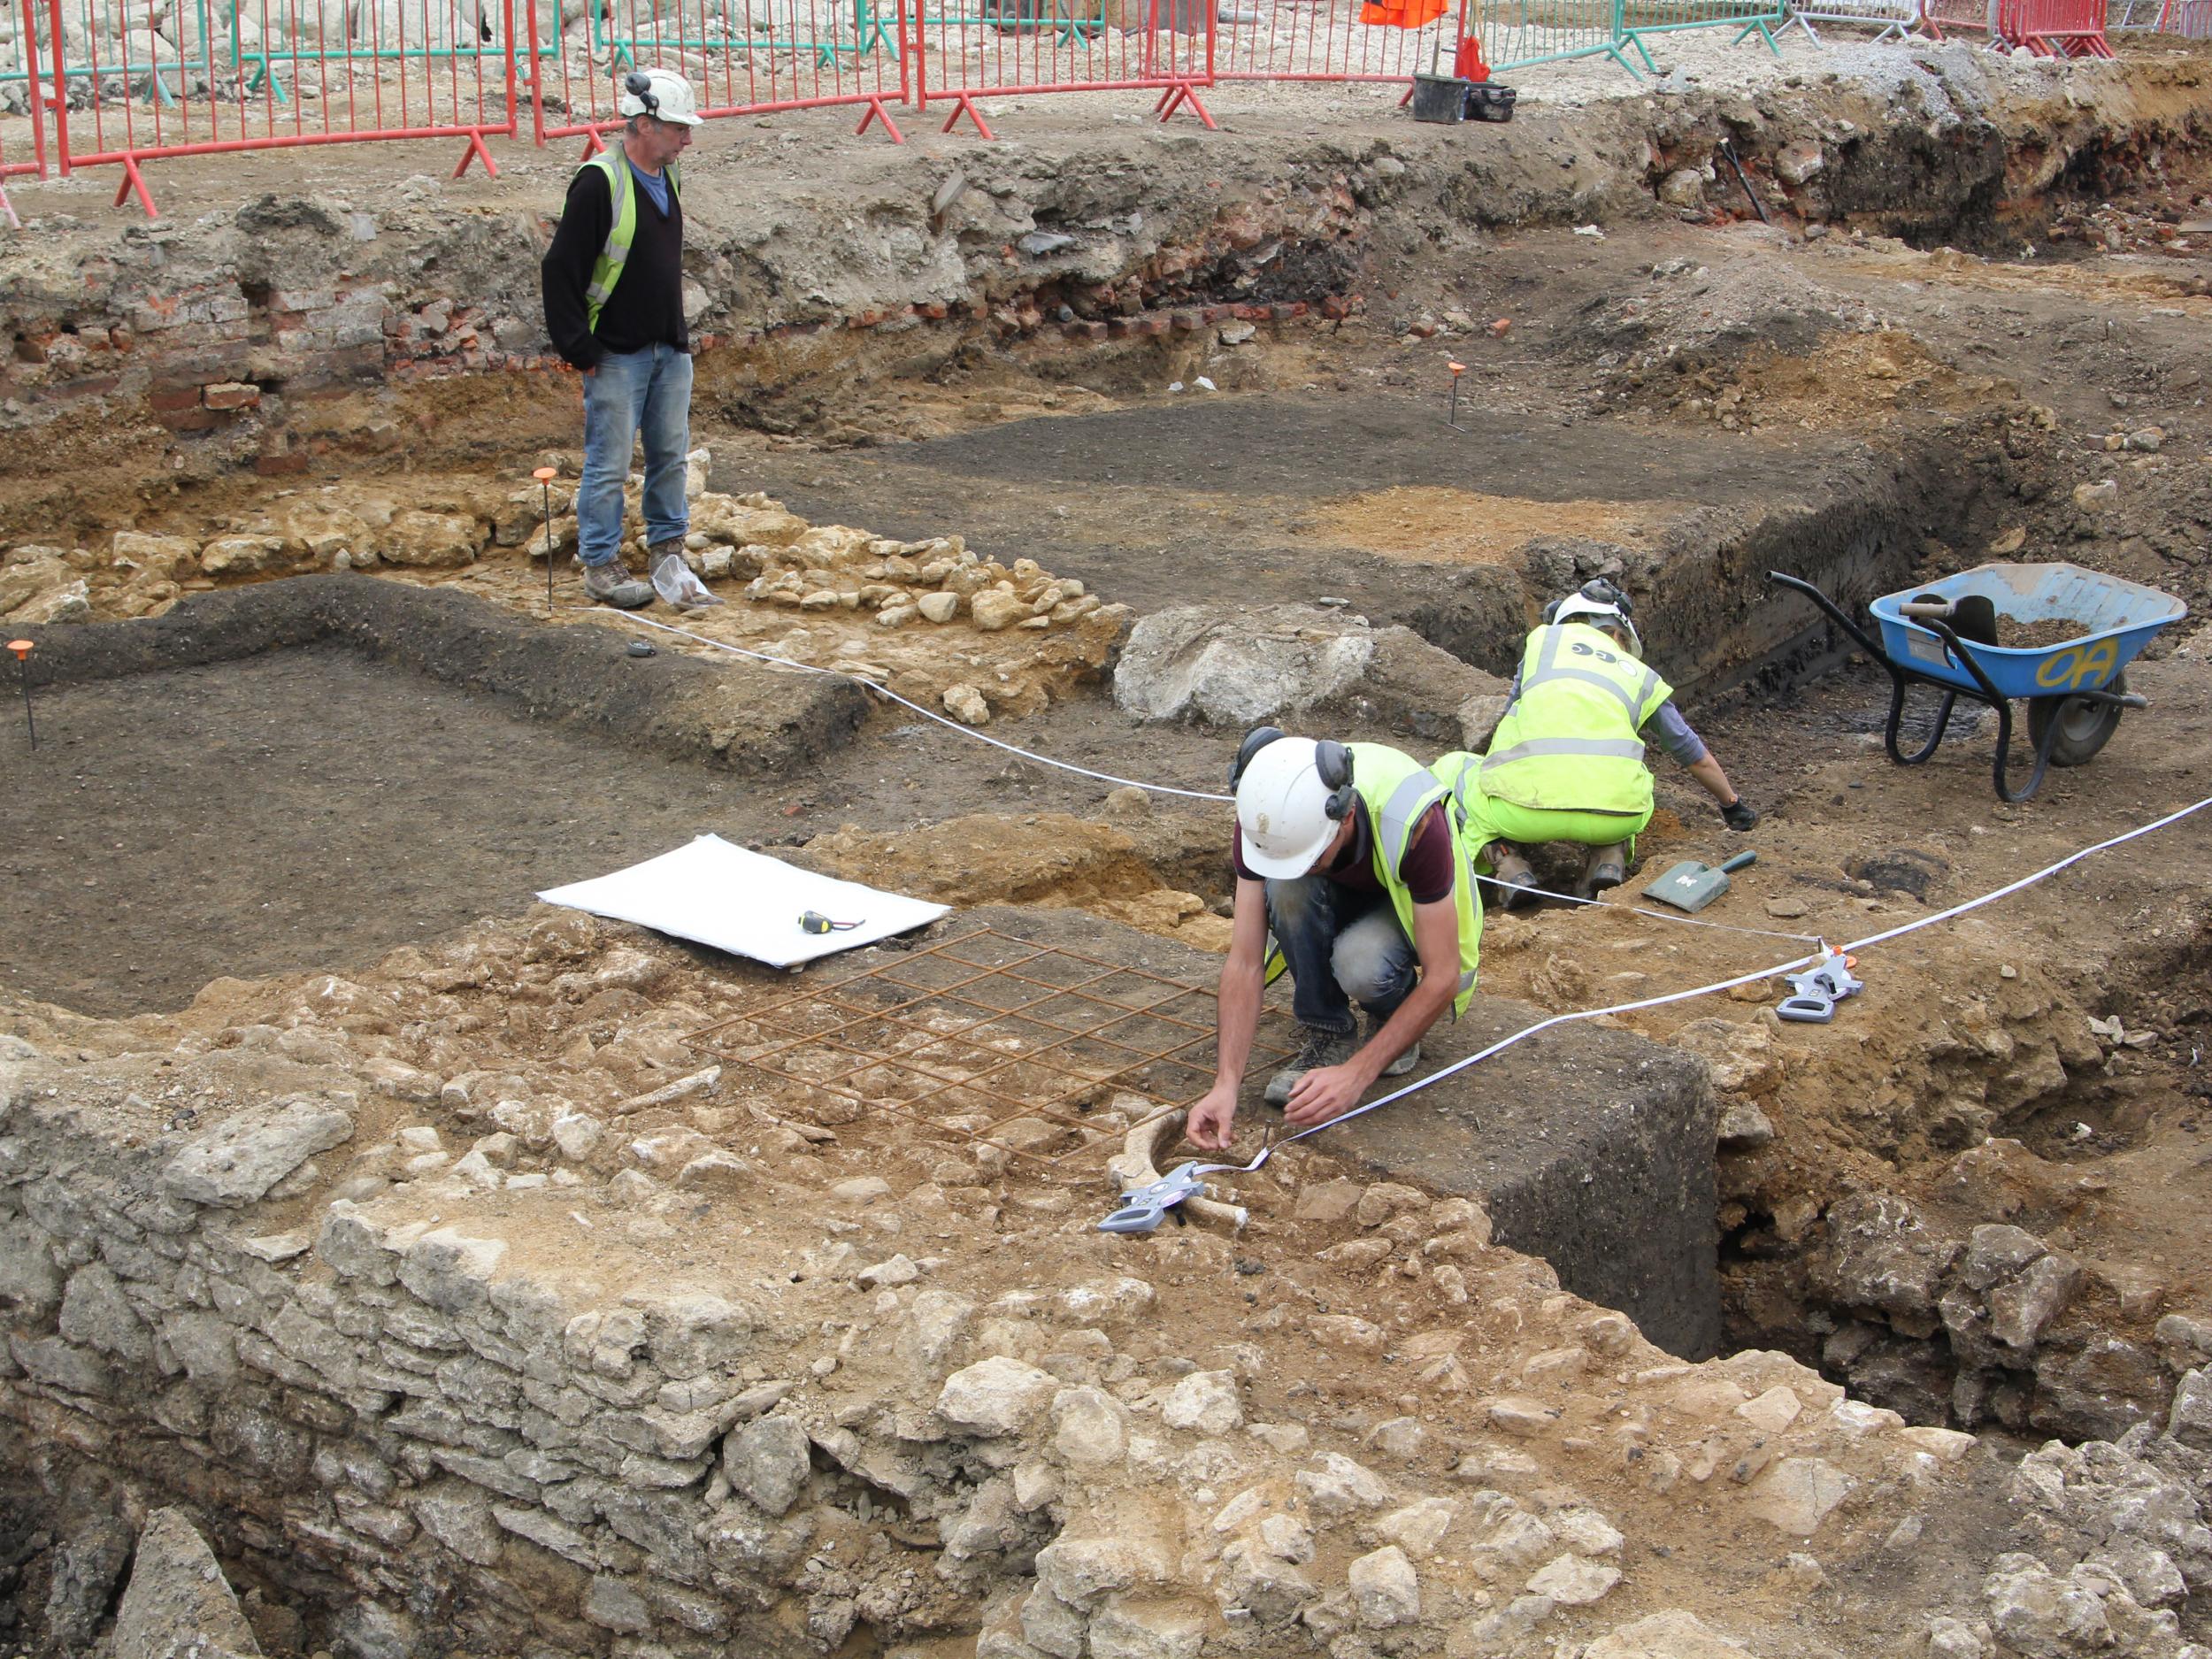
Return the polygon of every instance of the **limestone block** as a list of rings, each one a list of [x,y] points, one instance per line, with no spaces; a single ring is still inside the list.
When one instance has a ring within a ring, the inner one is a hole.
[[[188,1143],[164,1170],[161,1181],[168,1194],[187,1202],[235,1208],[257,1200],[316,1154],[342,1145],[353,1136],[353,1119],[348,1113],[318,1102],[302,1099],[245,1108]]]
[[[52,1255],[52,1240],[38,1225],[25,1217],[0,1219],[0,1304],[11,1305],[29,1324],[42,1324],[60,1302],[64,1280]]]
[[[1205,1644],[1207,1618],[1203,1609],[1189,1602],[1113,1597],[1094,1613],[1087,1628],[1090,1659],[1199,1659]]]
[[[420,1235],[407,1247],[397,1271],[400,1282],[431,1306],[450,1313],[474,1311],[488,1303],[488,1284],[503,1266],[508,1249],[503,1240],[471,1237],[451,1227],[442,1227]]]
[[[488,1498],[469,1488],[457,1486],[416,1497],[411,1506],[424,1532],[465,1560],[481,1567],[496,1563],[503,1547],[500,1526],[493,1515]]]
[[[79,1269],[68,1279],[60,1307],[59,1327],[62,1335],[73,1342],[105,1352],[127,1363],[142,1364],[152,1358],[152,1334],[126,1295],[113,1271],[103,1263],[95,1262]]]
[[[973,1303],[953,1293],[939,1290],[925,1290],[918,1293],[895,1340],[899,1358],[916,1371],[933,1376],[962,1339],[975,1311]]]
[[[1098,1387],[1078,1386],[1062,1390],[1052,1401],[1050,1421],[1054,1448],[1064,1460],[1076,1468],[1103,1468],[1119,1465],[1126,1450],[1126,1409]]]
[[[1389,1499],[1390,1487],[1371,1471],[1340,1453],[1324,1453],[1315,1468],[1300,1471],[1294,1479],[1297,1488],[1315,1511],[1326,1516],[1344,1516],[1379,1507]]]
[[[1390,1544],[1352,1561],[1347,1573],[1356,1614],[1363,1627],[1385,1628],[1417,1620],[1421,1605],[1417,1575],[1402,1549]]]
[[[956,1428],[981,1438],[995,1438],[1017,1433],[1048,1405],[1060,1388],[1056,1379],[1035,1367],[1000,1355],[954,1372],[945,1382],[935,1408],[941,1417]]]
[[[1583,1659],[1742,1659],[1747,1651],[1740,1644],[1711,1631],[1694,1613],[1671,1609],[1621,1625],[1586,1647]]]
[[[1425,1559],[1434,1554],[1460,1512],[1460,1506],[1450,1499],[1430,1495],[1384,1516],[1374,1524],[1374,1535],[1402,1548],[1409,1558]]]
[[[187,1659],[187,1655],[221,1659],[226,1655],[258,1655],[262,1649],[208,1546],[181,1509],[164,1509],[151,1512],[139,1535],[130,1580],[117,1609],[111,1647],[113,1659]]]
[[[988,724],[991,717],[988,703],[974,687],[964,684],[957,684],[946,687],[941,698],[946,711],[969,726],[979,726]]]
[[[1930,1233],[1913,1205],[1893,1194],[1862,1193],[1841,1200],[1828,1210],[1826,1245],[1815,1252],[1811,1264],[1812,1283],[1832,1301],[1847,1305],[1875,1308],[1896,1319],[1926,1324],[1934,1318],[1938,1284],[1960,1251],[1959,1244]]]
[[[2013,1553],[1999,1556],[1983,1587],[1985,1604],[1994,1632],[2013,1647],[2037,1659],[2048,1659],[2112,1647],[2116,1640],[2103,1601],[2091,1586],[2078,1582],[2075,1575],[2061,1578],[2031,1554]]]
[[[696,1378],[712,1370],[739,1363],[751,1352],[756,1320],[749,1308],[711,1293],[690,1291],[676,1294],[652,1304],[645,1310],[644,1331],[652,1363],[670,1378]]]
[[[259,574],[282,566],[288,561],[285,543],[276,537],[256,535],[231,535],[211,540],[200,551],[200,566],[206,574],[216,577]]]
[[[1769,1028],[1756,1022],[1709,1017],[1687,1023],[1669,1041],[1687,1049],[1707,1062],[1716,1087],[1727,1092],[1757,1096],[1770,1093],[1782,1078],[1782,1059]]]
[[[772,1517],[786,1515],[805,1487],[810,1474],[811,1443],[803,1426],[789,1417],[772,1416],[760,1418],[732,1432],[725,1440],[722,1466],[733,1489]]]
[[[1225,1434],[1242,1425],[1243,1413],[1233,1373],[1225,1371],[1194,1372],[1181,1379],[1171,1388],[1161,1405],[1162,1421],[1169,1427],[1210,1435]]]
[[[1023,1639],[1035,1650],[1060,1659],[1082,1659],[1086,1647],[1087,1621],[1083,1612],[1058,1600],[1040,1582],[1021,1606],[1020,1627]]]
[[[1542,1596],[1561,1606],[1586,1606],[1601,1599],[1617,1585],[1621,1577],[1619,1570],[1570,1553],[1559,1555],[1531,1577],[1525,1586],[1528,1594]]]
[[[604,1573],[595,1575],[587,1592],[583,1608],[584,1617],[594,1624],[620,1634],[639,1635],[651,1629],[651,1613],[643,1598],[628,1584],[618,1578]]]
[[[112,540],[110,557],[116,565],[132,564],[159,576],[174,579],[198,573],[198,545],[185,537],[132,531],[118,531]]]
[[[393,565],[417,568],[457,568],[472,563],[484,541],[484,530],[473,518],[410,508],[396,512],[388,523],[374,534],[373,549],[380,557]]]
[[[978,592],[970,602],[971,617],[979,630],[984,632],[1002,631],[1033,614],[1030,606],[1016,595],[995,588]]]
[[[1136,623],[1115,670],[1114,696],[1118,706],[1150,722],[1189,720],[1243,727],[1264,720],[1287,721],[1311,710],[1364,700],[1384,718],[1448,740],[1456,735],[1452,713],[1472,695],[1500,687],[1497,681],[1402,627],[1371,628],[1363,618],[1316,606],[1221,602],[1157,611]]]
[[[1802,1456],[1784,1458],[1767,1470],[1751,1486],[1746,1508],[1780,1530],[1799,1536],[1810,1536],[1849,1492],[1852,1484],[1848,1478],[1824,1460]]]
[[[1064,1532],[1037,1554],[1036,1569],[1039,1586],[1070,1606],[1087,1608],[1102,1596],[1165,1581],[1171,1571],[1171,1556],[1158,1540],[1136,1527],[1125,1526],[1110,1536],[1076,1537]]]

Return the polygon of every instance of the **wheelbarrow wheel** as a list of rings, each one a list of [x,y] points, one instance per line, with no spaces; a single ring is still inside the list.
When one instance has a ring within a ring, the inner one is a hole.
[[[2124,710],[2119,704],[2067,695],[2031,698],[2027,706],[2029,740],[2039,752],[2049,733],[2049,758],[2052,764],[2066,767],[2084,765],[2098,753],[2112,735]],[[2116,676],[2106,689],[2124,694],[2124,674]]]

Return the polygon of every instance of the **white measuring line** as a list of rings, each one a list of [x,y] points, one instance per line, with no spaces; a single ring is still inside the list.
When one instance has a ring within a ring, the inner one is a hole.
[[[1704,986],[1596,1009],[1568,1011],[1532,1024],[1468,1056],[1339,1117],[1272,1141],[1248,1165],[1201,1165],[1201,1172],[1254,1172],[1283,1147],[1393,1103],[1476,1064],[1547,1029],[1573,1022],[1636,1011],[1690,1000],[1774,978],[1821,959],[1815,955]],[[2211,795],[2147,824],[2085,849],[1990,893],[1841,947],[1843,954],[1855,953],[1957,918],[2025,889],[2093,856],[2150,833],[2212,807]]]
[[[626,612],[614,611],[618,619],[695,641],[777,668],[849,680],[940,725],[971,738],[1044,765],[1102,781],[1161,794],[1219,803],[1233,803],[1233,796],[1149,783],[1102,772],[1043,756],[990,736],[916,703],[863,676],[842,670],[822,667],[742,648],[692,631]],[[599,613],[601,607],[572,607]]]
[[[1032,751],[984,733],[849,671],[802,663],[736,645],[651,618],[594,605],[569,607],[687,639],[778,669],[847,680],[957,733],[1047,766],[1098,780],[1175,796],[1233,804],[1234,796],[1150,783],[1094,771]],[[1517,889],[1569,903],[1686,926],[1817,944],[1817,936],[1747,927],[1562,894],[1539,887]],[[1478,876],[1476,880],[1503,888],[1494,878]]]
[[[1781,939],[1797,942],[1820,944],[1818,936],[1749,927],[1573,895],[1534,887],[1503,882],[1494,876],[1476,875],[1476,881],[1509,894],[1516,892],[1530,894],[1571,904],[1683,925],[1727,931],[1753,936]]]

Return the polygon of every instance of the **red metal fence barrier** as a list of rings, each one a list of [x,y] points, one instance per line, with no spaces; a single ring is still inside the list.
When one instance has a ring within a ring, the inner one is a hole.
[[[0,216],[12,228],[19,229],[21,225],[6,194],[5,180],[17,176],[45,177],[47,169],[46,147],[39,71],[38,39],[32,0],[21,0],[21,47],[27,104],[28,157],[20,150],[11,159],[4,133],[0,133]]]
[[[2001,0],[2000,28],[2008,43],[2026,47],[2038,56],[2111,58],[2115,56],[2106,35],[2107,0]]]
[[[925,111],[932,101],[953,104],[944,131],[965,114],[984,138],[994,136],[977,101],[995,96],[1079,91],[1157,90],[1155,111],[1163,120],[1187,105],[1209,129],[1214,126],[1199,90],[1214,83],[1216,0],[899,0],[902,34],[913,101]]]
[[[157,213],[140,165],[161,157],[382,140],[460,138],[466,142],[455,177],[474,158],[496,175],[485,137],[518,132],[512,0],[202,0],[173,14],[173,36],[146,27],[69,27],[63,0],[50,0],[53,41],[75,42],[52,66],[50,96],[61,171],[104,164],[123,167],[115,204],[134,192],[150,219]]]
[[[1921,19],[1929,33],[1940,40],[1948,32],[1978,31],[2008,46],[2025,47],[2038,56],[2113,58],[2107,35],[2108,0],[1923,0]]]
[[[1221,81],[1409,81],[1417,73],[1453,74],[1456,43],[1463,32],[1463,0],[1221,0],[1217,12],[1215,71]]]
[[[1949,34],[1971,30],[1986,35],[1993,42],[2001,38],[1998,22],[1999,0],[1922,0],[1920,21],[1928,33],[1940,41]]]
[[[894,142],[903,142],[888,106],[907,97],[907,78],[895,22],[873,10],[873,0],[527,0],[530,95],[534,135],[540,144],[560,137],[585,136],[587,155],[603,147],[601,135],[624,122],[615,105],[621,76],[633,69],[663,67],[691,81],[702,116],[712,118],[837,106],[864,107],[858,132],[879,121]]]

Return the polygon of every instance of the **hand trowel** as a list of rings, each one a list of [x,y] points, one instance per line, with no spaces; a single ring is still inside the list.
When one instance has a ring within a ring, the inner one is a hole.
[[[1643,890],[1644,896],[1693,913],[1706,907],[1730,890],[1730,873],[1756,863],[1756,852],[1748,851],[1734,856],[1715,868],[1695,860],[1680,861]]]

